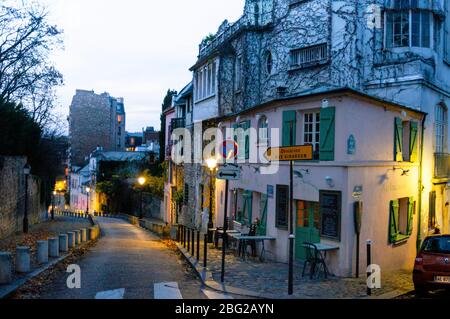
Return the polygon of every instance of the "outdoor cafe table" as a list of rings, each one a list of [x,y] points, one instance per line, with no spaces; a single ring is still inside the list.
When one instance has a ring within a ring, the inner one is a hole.
[[[219,236],[220,234],[222,239],[223,238],[224,229],[212,229],[215,233],[216,231],[215,240],[215,247],[218,248]],[[235,230],[227,230],[227,234],[230,236],[232,234],[240,234],[240,232]],[[225,241],[229,240],[226,237]],[[221,240],[223,240],[224,243],[224,239]]]
[[[317,249],[319,252],[323,252],[324,254],[323,258],[326,260],[327,254],[328,253],[326,252],[339,250],[339,246],[337,245],[326,244],[320,243],[316,243],[318,244],[314,244],[314,245]],[[328,275],[328,268],[327,266],[325,270]],[[306,248],[308,247],[307,245],[303,244],[302,246]]]
[[[260,261],[264,261],[265,251],[265,241],[274,241],[277,239],[276,238],[268,236],[252,236],[242,235],[239,233],[235,234],[229,234],[229,236],[239,241],[240,241],[240,247],[244,247],[242,246],[245,242],[252,241],[256,242],[260,242],[262,243],[262,247],[260,255]],[[245,250],[243,254],[243,258],[245,261]]]

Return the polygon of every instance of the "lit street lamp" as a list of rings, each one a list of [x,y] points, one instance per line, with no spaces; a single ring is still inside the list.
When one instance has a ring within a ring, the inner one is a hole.
[[[144,217],[143,210],[143,187],[146,183],[146,178],[144,177],[139,177],[138,180],[139,185],[141,186],[140,193],[140,218],[142,219]]]
[[[207,167],[209,168],[210,172],[210,182],[209,189],[210,187],[209,211],[208,232],[208,242],[211,243],[213,242],[213,233],[211,229],[214,227],[213,220],[213,204],[212,200],[213,196],[213,176],[214,172],[217,167],[218,162],[216,158],[211,158],[206,160]]]
[[[28,217],[28,179],[31,171],[31,167],[28,163],[24,166],[23,171],[25,178],[25,206],[23,222],[23,231],[25,234],[28,233],[29,226]]]
[[[87,198],[86,211],[86,215],[90,214],[89,213],[89,197],[91,189],[88,185],[86,188]]]
[[[55,204],[55,200],[57,193],[56,191],[53,192],[52,203],[51,216],[51,220],[54,220],[54,216]]]

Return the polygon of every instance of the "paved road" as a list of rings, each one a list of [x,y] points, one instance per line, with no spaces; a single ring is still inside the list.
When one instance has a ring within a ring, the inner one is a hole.
[[[58,279],[40,297],[47,299],[149,299],[173,299],[177,298],[190,299],[220,299],[229,297],[203,289],[202,285],[193,273],[185,264],[177,254],[167,248],[158,238],[139,228],[131,225],[121,220],[99,218],[103,236],[96,245],[78,262],[81,269],[81,289],[68,289],[66,284],[67,276]]]

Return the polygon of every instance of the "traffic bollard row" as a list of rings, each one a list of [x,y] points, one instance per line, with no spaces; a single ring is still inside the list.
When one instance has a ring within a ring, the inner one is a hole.
[[[92,227],[78,230],[64,234],[60,234],[58,237],[48,238],[48,240],[39,240],[36,244],[37,262],[40,266],[48,263],[50,258],[58,258],[62,254],[68,253],[71,248],[74,248],[90,240],[96,240],[100,235],[100,229],[98,225]],[[30,247],[24,246],[17,246],[15,254],[15,269],[13,269],[13,255],[9,252],[0,252],[0,285],[4,285],[11,284],[13,277],[13,271],[22,274],[31,272],[31,256]],[[59,212],[63,214],[70,212]]]

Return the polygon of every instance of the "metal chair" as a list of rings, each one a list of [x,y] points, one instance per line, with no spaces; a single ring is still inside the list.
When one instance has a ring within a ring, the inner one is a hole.
[[[313,278],[316,273],[316,269],[319,272],[321,267],[324,274],[326,280],[328,276],[328,270],[326,266],[325,260],[321,252],[320,252],[315,244],[304,242],[303,245],[305,249],[306,257],[304,264],[302,276],[303,277],[305,276],[305,272],[308,264],[310,265],[310,279],[314,279]]]
[[[254,241],[248,240],[244,240],[240,242],[239,252],[240,250],[242,253],[242,255],[245,259],[246,250],[247,252],[247,247],[250,246],[252,251],[252,257],[255,257],[256,255],[256,242]],[[257,229],[257,225],[256,224],[252,224],[250,227],[249,232],[248,234],[245,234],[245,236],[254,237],[256,236]]]

